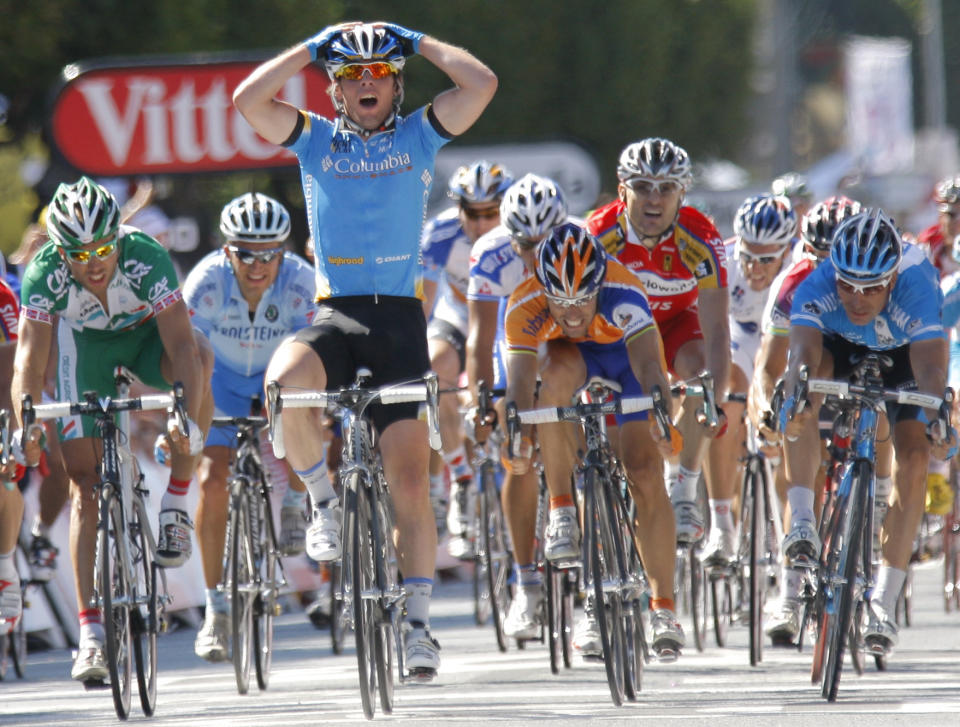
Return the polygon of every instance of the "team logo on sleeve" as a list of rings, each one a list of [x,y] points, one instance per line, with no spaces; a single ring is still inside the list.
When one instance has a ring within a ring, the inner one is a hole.
[[[802,309],[803,311],[817,316],[821,315],[821,310],[819,306],[815,302],[811,301],[803,304]]]

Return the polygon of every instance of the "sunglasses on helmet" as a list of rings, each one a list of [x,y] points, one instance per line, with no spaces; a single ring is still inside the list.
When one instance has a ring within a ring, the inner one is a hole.
[[[343,66],[335,72],[335,78],[353,81],[358,81],[362,79],[364,74],[368,73],[372,79],[377,80],[385,78],[390,75],[398,73],[399,69],[393,64],[388,62],[373,62],[375,63],[357,64],[351,64]]]
[[[276,257],[283,254],[284,248],[280,247],[263,250],[254,251],[233,246],[228,246],[228,250],[236,256],[240,263],[247,265],[251,265],[255,262],[259,262],[265,264],[272,262]]]

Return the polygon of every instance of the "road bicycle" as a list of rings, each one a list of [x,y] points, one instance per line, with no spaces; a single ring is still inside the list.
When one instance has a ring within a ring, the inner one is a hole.
[[[654,390],[650,396],[614,399],[614,389],[606,382],[592,381],[585,387],[589,395],[588,403],[579,402],[570,406],[518,411],[514,403],[508,404],[507,417],[509,442],[513,452],[519,445],[519,425],[573,422],[582,426],[587,447],[577,473],[583,480],[582,547],[584,580],[588,595],[592,599],[599,627],[603,659],[612,702],[619,707],[625,698],[632,701],[639,697],[644,657],[643,612],[645,584],[635,564],[639,563],[628,502],[627,479],[621,463],[614,453],[607,435],[606,415],[653,410],[662,432],[669,433],[667,413],[659,390]]]
[[[494,420],[491,433],[484,442],[475,442],[473,449],[473,469],[476,474],[476,484],[472,494],[475,499],[473,531],[475,535],[473,581],[475,622],[483,626],[489,618],[493,625],[498,648],[503,652],[507,651],[508,641],[503,629],[503,624],[511,598],[509,582],[513,561],[509,546],[506,524],[497,483],[497,476],[500,469],[500,446],[502,435]],[[502,395],[504,391],[492,392],[485,382],[479,382],[477,409],[481,412],[493,411],[492,398],[495,393]]]
[[[261,410],[260,397],[253,397],[250,416],[236,417],[215,417],[212,422],[213,427],[232,427],[238,429],[228,479],[230,509],[225,538],[222,573],[224,581],[217,587],[229,597],[231,609],[232,656],[238,693],[248,693],[251,670],[255,672],[257,684],[261,691],[268,687],[272,655],[274,617],[280,613],[279,597],[287,586],[279,554],[271,501],[272,487],[261,458],[259,433],[267,426],[267,418],[258,415]]]
[[[271,437],[277,458],[285,457],[282,414],[285,408],[334,407],[341,417],[343,450],[339,472],[343,502],[343,551],[340,561],[341,575],[340,584],[344,618],[354,631],[363,711],[367,718],[373,718],[377,693],[383,713],[392,713],[394,697],[393,667],[396,661],[400,682],[421,680],[424,675],[417,671],[405,671],[402,623],[405,594],[398,570],[397,554],[393,540],[394,528],[393,505],[376,444],[376,432],[365,411],[374,402],[383,403],[426,402],[430,446],[439,452],[440,446],[437,411],[438,388],[436,375],[432,373],[421,379],[378,387],[367,386],[372,375],[369,369],[359,368],[353,384],[336,391],[282,390],[276,381],[269,382],[267,388]]]
[[[105,634],[104,648],[116,714],[125,720],[130,710],[132,677],[134,662],[141,707],[147,716],[154,714],[157,692],[157,638],[164,625],[164,608],[169,603],[164,570],[155,563],[156,543],[146,511],[145,500],[149,493],[137,460],[129,448],[130,411],[165,410],[176,418],[181,434],[189,435],[182,384],[175,383],[171,394],[155,394],[129,398],[129,389],[135,378],[126,368],[118,367],[115,373],[117,397],[101,397],[95,392],[85,392],[82,400],[35,404],[27,394],[22,403],[24,429],[35,421],[81,415],[95,418],[102,451],[98,468],[100,480],[95,489],[99,502],[94,577],[95,597],[90,606],[101,609]],[[103,683],[92,683],[88,687],[102,687]]]
[[[850,447],[836,490],[825,507],[822,547],[817,567],[816,585],[811,616],[817,628],[817,639],[814,649],[810,680],[821,685],[821,695],[829,701],[836,701],[845,649],[860,652],[861,646],[860,627],[874,582],[873,543],[873,521],[875,501],[875,450],[877,427],[885,402],[939,409],[945,415],[944,399],[913,391],[887,390],[882,387],[881,369],[882,359],[879,354],[869,353],[859,362],[853,376],[855,383],[808,378],[807,369],[801,370],[793,401],[804,402],[811,392],[830,396],[836,409],[850,411],[851,438]]]

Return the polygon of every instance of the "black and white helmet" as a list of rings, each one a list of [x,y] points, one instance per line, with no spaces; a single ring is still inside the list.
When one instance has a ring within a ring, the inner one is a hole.
[[[510,231],[511,235],[529,240],[539,238],[546,234],[555,226],[567,220],[567,207],[560,187],[550,179],[529,173],[509,187],[500,205],[500,218],[503,225]]]
[[[820,253],[829,253],[835,231],[841,222],[847,218],[859,213],[861,209],[860,203],[844,196],[839,195],[830,197],[823,201],[818,203],[805,214],[801,222],[801,236],[804,242],[814,250]]]
[[[252,243],[279,243],[285,241],[290,232],[290,217],[285,207],[279,202],[261,193],[247,193],[234,199],[223,208],[220,220],[220,231],[227,240]]]
[[[660,138],[648,138],[630,144],[622,150],[616,172],[619,180],[625,182],[633,178],[666,179],[677,181],[685,190],[692,179],[692,165],[687,152],[681,147],[666,139]]]

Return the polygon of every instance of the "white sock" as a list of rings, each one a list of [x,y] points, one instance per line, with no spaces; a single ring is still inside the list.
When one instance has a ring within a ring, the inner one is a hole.
[[[406,610],[406,621],[411,622],[421,622],[425,628],[429,628],[429,608],[433,584],[433,580],[428,578],[412,578],[403,580],[407,597],[405,602]]]
[[[712,518],[711,516],[712,527],[728,532],[732,532],[735,528],[732,512],[733,499],[716,499],[710,498],[709,502]]]
[[[675,482],[672,492],[670,493],[671,501],[675,504],[679,502],[696,502],[697,498],[698,483],[700,475],[700,471],[689,470],[681,465],[679,468],[679,477]]]
[[[330,500],[336,500],[336,495],[327,470],[325,457],[312,467],[305,471],[294,470],[304,484],[314,503],[324,502]]]
[[[813,489],[803,486],[795,486],[789,488],[787,492],[787,497],[791,510],[791,524],[801,521],[812,523],[816,520],[813,508],[815,494]]]
[[[870,601],[880,606],[892,618],[895,613],[896,605],[906,577],[906,571],[886,565],[880,565],[877,576],[877,584]]]
[[[160,509],[165,510],[172,509],[187,512],[189,507],[187,495],[175,495],[168,491],[165,491],[161,499]]]

